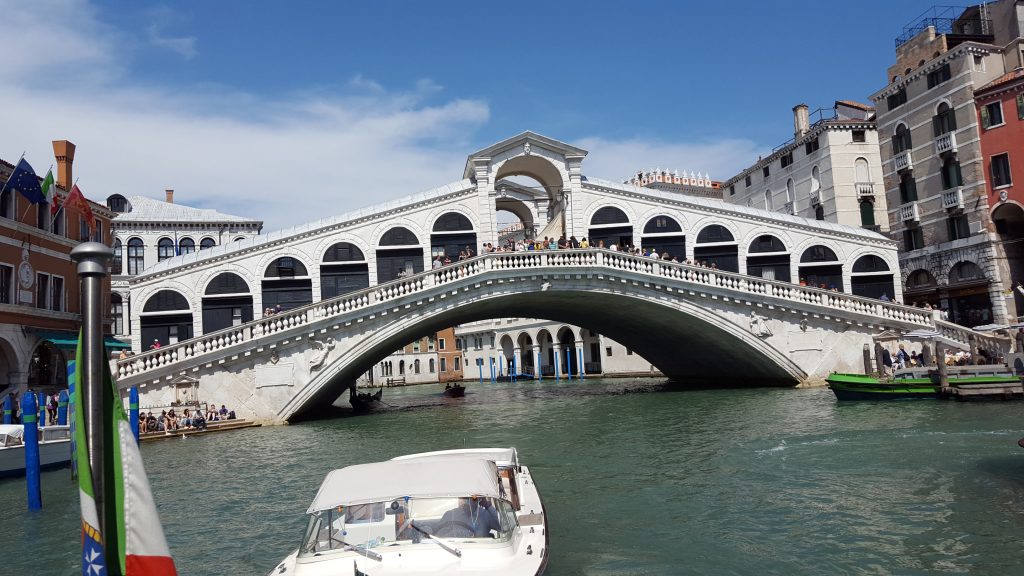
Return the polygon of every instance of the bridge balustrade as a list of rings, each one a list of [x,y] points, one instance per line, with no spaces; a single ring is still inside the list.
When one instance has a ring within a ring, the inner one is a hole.
[[[117,377],[136,376],[185,359],[207,356],[213,361],[218,352],[249,342],[272,340],[268,337],[325,319],[338,317],[376,305],[426,291],[434,287],[482,275],[495,270],[562,268],[608,268],[725,289],[731,291],[866,315],[879,319],[890,320],[938,329],[944,336],[965,343],[972,333],[978,342],[997,343],[996,339],[954,324],[936,321],[930,311],[890,302],[730,272],[599,249],[510,252],[486,254],[435,269],[299,307],[271,316],[152,350],[117,362]]]

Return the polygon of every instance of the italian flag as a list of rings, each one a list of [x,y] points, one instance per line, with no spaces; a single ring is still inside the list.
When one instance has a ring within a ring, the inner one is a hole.
[[[105,576],[109,573],[119,573],[125,576],[176,576],[176,570],[170,554],[144,469],[142,459],[107,363],[102,361],[104,414],[107,419],[103,428],[105,452],[104,465],[104,508],[115,534],[101,534],[87,447],[83,395],[81,335],[77,350],[74,394],[75,430],[75,446],[78,468],[82,525],[82,576]],[[120,569],[108,570],[108,561],[113,568],[115,560]]]

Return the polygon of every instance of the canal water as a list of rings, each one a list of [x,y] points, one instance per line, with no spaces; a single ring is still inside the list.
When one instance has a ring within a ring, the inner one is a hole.
[[[678,390],[658,380],[471,384],[465,399],[442,399],[439,385],[385,390],[385,401],[393,406],[382,413],[146,443],[142,451],[171,549],[183,576],[265,574],[298,545],[304,525],[303,514],[324,475],[333,468],[421,451],[476,446],[516,446],[534,474],[551,523],[549,575],[720,574],[747,575],[780,574],[1024,574],[1024,554],[1018,540],[1024,529],[1024,451],[1016,443],[1024,433],[1024,403],[963,403],[932,401],[838,404],[827,389]],[[79,524],[77,492],[66,470],[43,473],[44,511],[25,512],[24,480],[0,481],[0,575],[71,574],[78,572]]]

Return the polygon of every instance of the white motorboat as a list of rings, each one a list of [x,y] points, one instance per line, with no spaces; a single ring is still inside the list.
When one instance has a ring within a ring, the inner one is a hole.
[[[535,576],[543,573],[548,559],[546,518],[528,468],[519,464],[515,449],[485,449],[436,452],[410,455],[388,461],[351,466],[329,472],[307,512],[309,520],[301,546],[271,571],[270,575],[313,576],[348,574],[371,576],[446,574],[510,576]]]
[[[20,476],[25,474],[25,459],[24,426],[19,424],[0,424],[0,477]],[[71,456],[69,426],[55,426],[45,426],[39,429],[39,452],[41,469],[56,468],[70,464]]]

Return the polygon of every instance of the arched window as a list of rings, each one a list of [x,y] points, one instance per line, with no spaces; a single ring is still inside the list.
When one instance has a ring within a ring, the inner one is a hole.
[[[173,257],[175,251],[174,242],[169,238],[165,237],[158,240],[158,262]]]
[[[773,210],[772,195],[770,190],[766,190],[764,194],[764,201],[765,209],[770,211]]]
[[[696,244],[702,244],[724,242],[733,242],[734,239],[730,231],[721,225],[712,224],[705,227],[700,231],[697,237]]]
[[[414,374],[420,374],[421,371],[420,366],[420,360],[416,359],[413,363]]]
[[[892,141],[892,145],[893,155],[897,155],[909,150],[912,148],[911,132],[906,125],[901,122],[896,129]]]
[[[111,293],[111,310],[112,328],[113,334],[118,335],[124,334],[123,300],[120,294],[116,293]]]
[[[890,270],[889,266],[881,257],[874,255],[864,255],[856,260],[852,268],[852,273],[867,273],[886,272]],[[924,272],[927,276],[927,272],[921,270],[918,272]]]
[[[800,263],[810,263],[833,262],[838,261],[838,258],[833,250],[825,246],[819,245],[808,247],[801,256]]]
[[[820,172],[818,166],[813,166],[811,172],[811,194],[820,193],[821,189]]]
[[[195,243],[193,239],[189,237],[184,237],[179,239],[178,247],[179,251],[179,254],[190,254],[195,252],[196,248]]]
[[[956,123],[955,112],[946,102],[941,102],[936,109],[936,114],[933,118],[933,131],[936,138],[947,133],[955,131],[957,127]]]
[[[366,260],[361,250],[353,244],[345,242],[339,242],[328,248],[323,257],[323,262],[327,263],[344,262],[361,262]]]
[[[126,198],[118,193],[107,197],[107,206],[112,212],[119,213],[123,213],[128,211],[128,204]]]
[[[323,262],[320,266],[321,290],[321,299],[325,300],[349,292],[369,286],[369,274],[365,256],[359,248],[353,244],[346,242],[339,242],[328,248],[323,257]]]
[[[592,217],[590,224],[592,226],[629,223],[628,216],[620,208],[608,206],[599,209]]]
[[[787,202],[790,203],[791,207],[795,197],[795,186],[794,182],[792,178],[787,180]]]
[[[865,158],[860,157],[855,160],[855,183],[870,183],[871,181],[868,162]]]
[[[428,363],[429,367],[429,372],[434,374],[435,370],[435,360],[434,358],[430,358]]]
[[[908,277],[906,285],[909,290],[934,288],[937,284],[935,279],[927,270],[919,269],[912,272]]]
[[[136,237],[129,240],[127,245],[128,275],[137,275],[145,268],[144,263],[144,242],[139,238]]]
[[[672,217],[662,215],[651,218],[644,227],[644,234],[665,233],[675,233],[682,232],[682,229],[678,222]]]
[[[750,253],[772,253],[789,252],[785,245],[780,239],[773,235],[765,234],[757,237],[751,244],[748,251]]]
[[[245,280],[235,273],[227,272],[223,272],[215,277],[208,283],[204,293],[205,295],[248,294],[250,291],[249,287]]]
[[[111,267],[111,275],[118,275],[122,274],[122,255],[123,249],[121,240],[115,237],[113,248],[114,254]]]
[[[954,265],[951,269],[949,275],[949,283],[952,284],[981,281],[986,279],[984,274],[978,265],[969,261],[963,261]]]
[[[420,244],[414,233],[403,227],[394,227],[387,231],[380,239],[379,246],[414,246]]]
[[[842,266],[836,254],[831,248],[821,245],[815,245],[806,249],[800,256],[799,277],[801,285],[843,291],[843,279]]]
[[[210,237],[206,237],[201,240],[200,245],[200,249],[207,249],[216,246],[216,243],[214,239]]]
[[[267,268],[263,277],[272,278],[285,278],[304,277],[309,275],[303,263],[296,258],[285,256],[274,260]]]
[[[181,294],[175,291],[166,289],[159,291],[148,299],[143,308],[143,312],[147,313],[156,312],[183,311],[187,311],[190,309],[187,299]]]
[[[449,212],[442,215],[435,220],[432,230],[434,232],[472,231],[473,227],[471,222],[465,215],[455,212]]]

